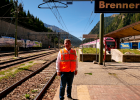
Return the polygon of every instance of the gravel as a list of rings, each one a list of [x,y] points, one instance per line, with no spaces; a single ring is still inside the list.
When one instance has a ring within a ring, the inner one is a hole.
[[[15,89],[9,94],[4,98],[1,100],[32,100],[34,99],[43,87],[54,73],[56,71],[55,66],[55,62],[53,62],[50,66],[44,69],[41,73],[37,74],[33,77],[23,83]],[[41,63],[37,64],[36,64],[31,67],[27,70],[22,71],[18,73],[13,77],[10,76],[9,78],[1,80],[0,83],[1,84],[0,87],[0,91],[1,91],[5,89],[13,84],[18,81],[30,74],[34,71],[40,68],[43,64]],[[50,100],[52,100],[53,95],[54,96],[56,91],[59,84],[60,79],[59,78],[55,78],[55,79],[52,84],[52,86],[51,84],[48,90],[47,88],[46,94],[48,94],[43,97],[47,98],[51,98]],[[48,62],[57,57],[57,53],[53,54],[48,56],[50,57],[47,56],[41,57],[35,60],[43,60]],[[29,94],[30,96],[30,98],[28,99],[27,98],[25,95],[26,95]],[[55,87],[56,89],[56,90],[54,89]],[[46,99],[48,100],[50,99]]]

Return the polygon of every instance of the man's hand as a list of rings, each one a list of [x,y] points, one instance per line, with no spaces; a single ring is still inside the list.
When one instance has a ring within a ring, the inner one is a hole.
[[[61,72],[57,72],[57,75],[60,76],[61,76]]]
[[[75,70],[75,75],[77,75],[77,70]]]

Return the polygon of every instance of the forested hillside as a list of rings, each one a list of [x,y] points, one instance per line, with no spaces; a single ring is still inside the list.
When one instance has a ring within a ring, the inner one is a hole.
[[[52,30],[45,27],[43,22],[36,17],[31,14],[29,10],[28,10],[27,14],[25,10],[24,12],[23,5],[21,3],[18,5],[18,12],[19,10],[18,17],[18,25],[20,25],[31,30],[38,32],[44,32],[42,31],[47,32],[52,32]],[[15,10],[15,5],[14,0],[0,0],[0,17],[15,17],[15,12],[14,14]],[[8,22],[12,22],[10,21],[12,20],[13,25],[15,21],[15,18],[9,19],[11,18],[3,19],[5,18],[0,19]],[[27,18],[22,18],[22,19],[19,17],[25,17]]]
[[[107,28],[106,27],[107,32],[105,33],[108,33],[114,31],[123,27],[131,24],[136,22],[140,21],[140,13],[122,13],[117,16],[115,18]]]
[[[125,26],[129,25],[136,22],[140,21],[140,13],[121,13],[117,15],[114,17],[109,16],[111,17],[105,17],[104,20],[104,34],[106,34],[121,28]],[[89,34],[98,34],[99,37],[99,21],[94,28],[93,28]],[[95,40],[93,39],[85,39],[84,42],[88,42],[92,40]]]
[[[104,28],[106,29],[107,26],[110,25],[113,20],[114,20],[115,16],[117,16],[118,15],[114,15],[114,16],[104,17]],[[99,37],[99,26],[100,20],[90,32],[89,34],[98,34]],[[93,41],[95,39],[85,39],[83,42],[85,43],[86,42]],[[105,31],[107,30],[104,30],[104,33],[107,33]]]
[[[109,25],[110,25],[112,21],[115,17],[110,16],[108,17],[104,17],[104,28],[105,28]],[[89,34],[99,34],[99,26],[100,20],[96,25],[91,31]],[[105,30],[104,29],[104,31],[105,31]]]

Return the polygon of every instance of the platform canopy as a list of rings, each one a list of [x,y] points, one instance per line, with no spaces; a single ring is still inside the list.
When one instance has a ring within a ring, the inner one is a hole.
[[[119,29],[104,35],[104,37],[108,37],[117,38],[122,38],[131,36],[135,36],[140,35],[140,21],[135,23],[134,23]]]

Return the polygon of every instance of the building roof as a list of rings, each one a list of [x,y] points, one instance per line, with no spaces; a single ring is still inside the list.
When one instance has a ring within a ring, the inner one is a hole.
[[[132,24],[131,24],[119,29],[104,35],[104,37],[108,37],[117,38],[122,38],[132,36],[140,35],[140,21]]]

